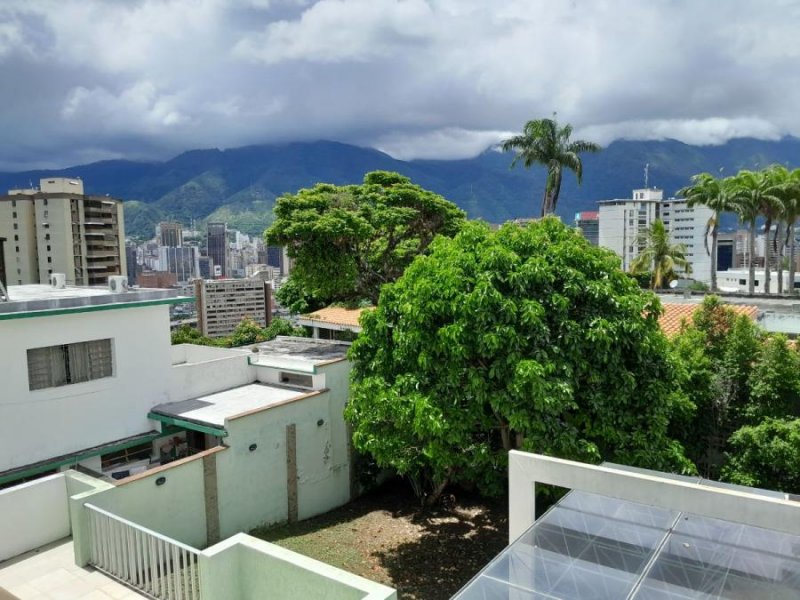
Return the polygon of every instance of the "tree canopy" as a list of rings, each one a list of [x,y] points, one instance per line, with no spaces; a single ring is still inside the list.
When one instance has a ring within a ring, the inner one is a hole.
[[[669,470],[693,470],[679,446],[666,435],[671,414],[681,409],[680,397],[673,392],[675,372],[667,342],[658,327],[659,300],[619,269],[619,261],[611,252],[591,246],[583,237],[551,217],[525,226],[508,224],[493,233],[485,224],[469,223],[454,239],[436,238],[428,255],[418,257],[395,283],[383,287],[377,309],[362,316],[363,331],[350,350],[353,366],[351,398],[345,413],[354,430],[354,446],[373,455],[379,465],[392,467],[412,481],[419,495],[434,498],[448,482],[468,482],[489,493],[500,491],[505,475],[507,450],[517,448],[591,462],[606,460]]]
[[[638,274],[647,272],[651,274],[650,288],[655,289],[665,288],[668,282],[676,277],[676,269],[681,269],[684,273],[691,274],[691,266],[686,257],[686,246],[682,244],[672,244],[664,224],[660,219],[656,219],[647,230],[640,234],[637,244],[643,248],[639,254],[633,261],[630,268],[632,273]]]
[[[426,249],[437,234],[453,236],[465,220],[465,214],[457,206],[438,195],[412,183],[408,178],[396,173],[377,171],[366,174],[363,184],[341,186],[325,183],[281,197],[275,205],[275,221],[264,234],[268,244],[286,246],[295,263],[288,285],[283,286],[277,295],[280,302],[296,312],[306,312],[334,302],[356,303],[360,301],[377,302],[381,286],[397,279],[412,260]]]
[[[503,151],[516,151],[511,167],[521,162],[526,169],[535,164],[540,164],[546,167],[547,175],[541,210],[541,216],[554,213],[559,199],[564,169],[573,171],[580,186],[582,181],[583,165],[580,155],[583,153],[600,151],[601,147],[595,143],[582,140],[571,140],[572,125],[559,126],[554,114],[552,119],[546,118],[528,121],[525,125],[522,134],[504,140],[501,147]]]

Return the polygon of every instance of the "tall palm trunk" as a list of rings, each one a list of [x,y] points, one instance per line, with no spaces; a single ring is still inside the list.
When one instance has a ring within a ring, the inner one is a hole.
[[[772,223],[771,219],[767,219],[765,223],[765,252],[764,273],[765,277],[764,288],[764,293],[768,295],[771,292],[770,285],[770,232]]]
[[[715,218],[715,223],[711,232],[712,237],[711,256],[711,269],[710,273],[711,279],[711,292],[717,292],[717,272],[718,250],[718,233],[719,213],[716,213]]]
[[[748,292],[750,295],[754,295],[755,269],[755,233],[756,227],[755,220],[752,220],[749,228],[749,238],[748,242],[749,248],[749,269]]]
[[[795,237],[795,222],[791,221],[787,227],[789,238],[789,276],[788,287],[789,287],[788,294],[795,294],[795,273],[796,269],[795,262],[795,248],[796,244]]]
[[[783,265],[784,251],[785,243],[778,244],[778,237],[782,229],[781,223],[777,223],[776,230],[773,240],[773,244],[776,251],[776,259],[777,263],[776,267],[777,277],[777,292],[779,295],[784,293],[783,278],[783,272],[784,268]]]

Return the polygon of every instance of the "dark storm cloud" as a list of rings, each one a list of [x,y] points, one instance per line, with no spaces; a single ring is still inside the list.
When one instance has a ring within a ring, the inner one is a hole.
[[[541,0],[332,0],[145,0],[118,2],[99,0],[7,0],[0,5],[0,125],[5,143],[0,146],[0,169],[63,165],[112,157],[159,158],[193,147],[228,147],[261,142],[332,138],[381,148],[399,157],[455,157],[473,154],[521,127],[525,120],[557,112],[586,135],[604,144],[618,137],[652,138],[673,137],[692,143],[721,143],[733,136],[773,137],[800,132],[800,119],[795,109],[800,99],[800,39],[796,34],[800,1],[688,0],[554,2]]]

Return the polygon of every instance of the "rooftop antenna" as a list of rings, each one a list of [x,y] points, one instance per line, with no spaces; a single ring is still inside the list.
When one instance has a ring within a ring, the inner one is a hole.
[[[649,163],[646,163],[644,170],[644,178],[645,188],[648,189],[649,187]]]

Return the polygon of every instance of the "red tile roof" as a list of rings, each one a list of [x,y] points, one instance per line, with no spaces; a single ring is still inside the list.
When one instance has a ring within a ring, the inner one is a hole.
[[[691,324],[692,320],[692,316],[696,310],[700,308],[700,304],[676,303],[663,303],[664,312],[659,318],[659,324],[662,330],[668,337],[672,337],[680,332],[683,323]],[[737,314],[743,314],[754,320],[757,318],[758,310],[757,306],[745,305],[726,304],[725,306],[730,308]]]
[[[303,315],[302,319],[311,321],[349,327],[359,328],[359,319],[363,311],[372,309],[370,308],[363,308],[351,309],[339,307],[328,307],[319,310],[311,314]]]

